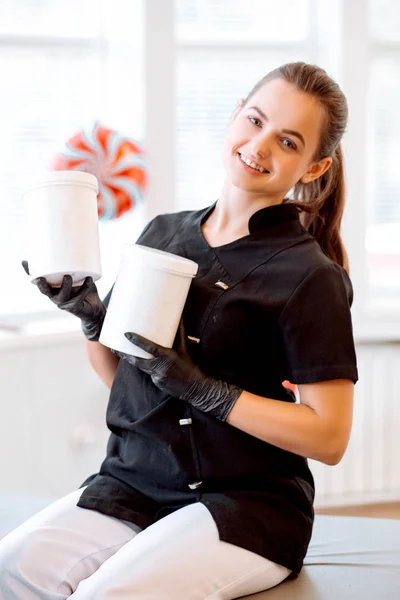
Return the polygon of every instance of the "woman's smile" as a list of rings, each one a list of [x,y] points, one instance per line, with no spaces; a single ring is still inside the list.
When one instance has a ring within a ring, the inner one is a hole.
[[[245,154],[237,153],[237,158],[242,168],[247,172],[255,176],[265,176],[270,174],[270,172],[266,170],[262,167],[256,163],[252,161]],[[250,162],[254,165],[256,165],[255,167],[248,164],[244,161]]]

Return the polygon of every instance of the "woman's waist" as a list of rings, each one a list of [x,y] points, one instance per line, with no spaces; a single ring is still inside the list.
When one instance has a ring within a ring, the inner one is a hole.
[[[192,408],[190,416],[186,415],[181,419],[176,419],[176,414],[172,412],[175,418],[166,418],[154,413],[130,424],[130,430],[121,430],[118,435],[111,434],[108,446],[108,456],[119,461],[126,470],[142,474],[150,471],[160,479],[183,481],[194,478],[227,484],[251,486],[257,481],[257,486],[264,484],[285,482],[294,478],[300,478],[313,486],[313,478],[306,458],[265,442]]]

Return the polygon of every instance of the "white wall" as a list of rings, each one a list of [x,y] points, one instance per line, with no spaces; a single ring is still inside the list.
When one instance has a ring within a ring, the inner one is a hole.
[[[1,479],[0,492],[31,492],[35,494],[60,496],[79,486],[87,476],[98,469],[104,456],[108,433],[105,423],[105,413],[109,391],[92,369],[87,359],[82,333],[70,333],[36,336],[23,340],[0,341],[0,451]]]
[[[105,424],[105,415],[109,391],[91,368],[86,356],[82,333],[78,330],[60,333],[31,335],[24,338],[16,336],[0,339],[0,492],[25,492],[40,496],[58,497],[75,489],[92,473],[98,470],[105,454],[108,431]],[[355,387],[354,417],[352,435],[344,459],[335,467],[309,460],[316,484],[316,507],[400,499],[400,471],[398,467],[398,457],[400,453],[400,406],[398,402],[398,374],[400,367],[400,343],[356,343],[360,380]]]

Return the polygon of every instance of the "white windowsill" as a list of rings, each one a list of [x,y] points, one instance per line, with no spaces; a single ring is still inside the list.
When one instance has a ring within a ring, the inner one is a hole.
[[[80,327],[80,320],[67,314],[52,313],[21,316],[9,320],[9,325],[5,319],[0,320],[0,349],[11,348],[20,348],[58,343],[64,344],[81,340],[84,341],[84,337]],[[354,336],[356,344],[379,343],[400,343],[400,318],[395,320],[389,319],[375,319],[360,325],[354,324]],[[11,329],[7,330],[1,328],[1,322]],[[20,324],[16,325],[19,319]]]
[[[80,327],[80,322],[78,319],[66,314],[59,315],[51,313],[45,314],[29,315],[30,319],[26,316],[20,316],[11,320],[7,323],[4,319],[0,321],[0,349],[11,348],[21,348],[33,346],[40,346],[57,343],[67,343],[85,339]],[[8,328],[2,330],[2,324]]]

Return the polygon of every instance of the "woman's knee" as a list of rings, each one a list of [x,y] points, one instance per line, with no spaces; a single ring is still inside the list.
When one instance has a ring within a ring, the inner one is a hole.
[[[60,583],[57,579],[56,554],[45,528],[41,528],[27,533],[24,537],[2,549],[0,557],[0,600],[3,600],[2,592],[5,594],[4,599],[11,600],[23,598],[37,598],[39,593],[43,594],[39,597],[48,598],[44,594],[55,590]],[[57,598],[62,597],[57,594]]]

